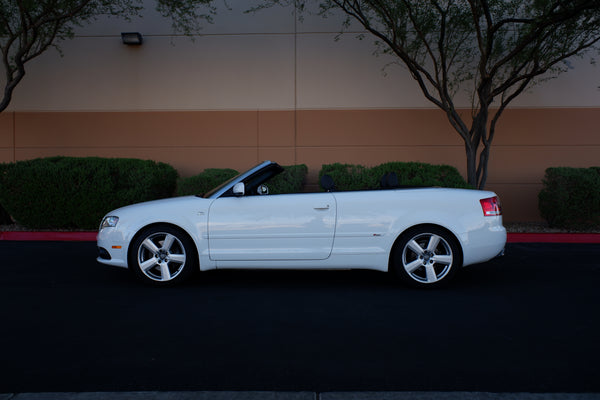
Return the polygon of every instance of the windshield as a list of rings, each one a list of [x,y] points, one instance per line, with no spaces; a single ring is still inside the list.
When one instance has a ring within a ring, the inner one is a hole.
[[[218,196],[222,195],[221,191],[225,190],[227,186],[231,185],[235,181],[243,179],[253,174],[270,165],[278,165],[269,161],[265,161],[244,172],[239,174],[216,187],[203,195],[199,196],[205,198],[211,198],[216,195]]]
[[[242,174],[241,173],[237,175],[224,182],[218,186],[208,192],[201,196],[204,198],[209,198],[216,192],[233,181],[239,178]]]

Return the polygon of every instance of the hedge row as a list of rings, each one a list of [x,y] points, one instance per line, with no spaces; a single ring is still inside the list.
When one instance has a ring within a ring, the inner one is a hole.
[[[201,195],[209,191],[224,182],[234,177],[239,174],[238,171],[231,169],[222,169],[212,168],[205,170],[200,174],[187,178],[180,178],[177,183],[177,188],[176,195],[180,196],[193,195]]]
[[[331,176],[335,184],[336,190],[363,190],[380,188],[383,175],[394,172],[397,176],[399,186],[436,186],[456,188],[471,188],[460,174],[456,168],[446,165],[433,165],[415,162],[389,162],[370,168],[360,165],[335,163],[323,166],[319,176],[327,175]]]
[[[0,224],[10,223],[10,216],[19,223],[29,228],[76,229],[95,229],[103,215],[110,210],[129,204],[178,195],[202,194],[236,175],[237,171],[230,169],[210,169],[190,178],[178,179],[176,170],[167,164],[134,159],[119,159],[53,157],[0,165]],[[588,168],[549,168],[543,181],[544,187],[539,196],[539,207],[542,215],[551,226],[570,229],[600,228],[600,167]],[[359,190],[380,188],[383,175],[395,171],[400,186],[437,186],[463,188],[470,187],[453,166],[394,162],[368,168],[360,165],[336,164],[323,165],[320,176],[327,174],[332,177],[337,190]],[[271,194],[302,192],[307,170],[306,165],[284,166],[284,171],[267,184]]]
[[[132,203],[168,197],[174,193],[177,176],[177,171],[167,164],[134,159],[76,158],[64,157],[53,157],[0,165],[0,202],[8,213],[19,223],[30,228],[89,229],[96,229],[105,212]]]
[[[129,204],[180,195],[202,194],[239,173],[232,169],[210,169],[190,178],[179,179],[176,170],[167,164],[134,159],[52,157],[0,165],[0,223],[10,223],[10,215],[18,223],[32,229],[95,229],[103,215],[110,210]],[[324,165],[321,174],[331,174],[339,190],[378,188],[380,177],[386,172],[396,172],[402,185],[425,185],[459,187],[467,186],[453,166],[433,166],[417,163],[388,163],[372,168],[338,164]],[[284,171],[267,184],[271,194],[296,193],[302,191],[307,171],[306,165],[284,166]]]
[[[202,173],[189,178],[178,179],[177,171],[172,167],[163,163],[133,159],[51,157],[6,164],[0,164],[0,224],[12,223],[11,217],[18,223],[31,229],[96,229],[106,212],[129,204],[169,197],[176,195],[191,195],[202,194],[238,174],[234,169],[207,169]],[[301,192],[307,171],[306,165],[284,166],[284,171],[269,183],[270,193],[276,194]]]
[[[301,164],[302,165],[284,166],[284,171],[276,176],[266,184],[268,185],[270,194],[285,194],[302,192],[308,170],[307,165]]]
[[[600,167],[584,168],[547,168],[543,182],[543,188],[539,195],[539,209],[542,216],[551,226],[566,229],[588,229],[600,227]]]

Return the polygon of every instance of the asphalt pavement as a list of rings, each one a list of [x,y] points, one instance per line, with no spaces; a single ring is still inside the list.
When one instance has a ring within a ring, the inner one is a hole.
[[[94,243],[52,242],[0,242],[0,315],[1,327],[0,399],[212,399],[229,398],[254,399],[465,399],[581,399],[600,398],[600,340],[600,290],[600,244],[510,244],[504,258],[466,268],[446,290],[422,291],[405,288],[386,274],[366,271],[214,271],[202,274],[185,286],[163,289],[139,285],[126,271],[96,264]]]
[[[595,400],[599,398],[598,394],[588,393],[498,393],[472,392],[331,392],[323,393],[301,392],[266,392],[262,391],[252,392],[222,391],[224,392],[106,392],[84,393],[32,393],[0,395],[0,400]]]

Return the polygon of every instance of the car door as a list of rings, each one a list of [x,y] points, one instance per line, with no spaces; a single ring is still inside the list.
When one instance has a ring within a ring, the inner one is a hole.
[[[329,193],[297,194],[232,197],[224,197],[216,199],[209,208],[208,229],[209,254],[212,260],[221,261],[312,260],[321,260],[330,257],[333,244],[336,218],[336,205],[334,196]]]

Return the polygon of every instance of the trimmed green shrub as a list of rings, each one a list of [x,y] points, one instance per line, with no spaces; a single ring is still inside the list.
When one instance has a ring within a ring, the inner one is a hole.
[[[180,178],[177,183],[177,190],[176,194],[179,196],[194,195],[202,195],[206,193],[224,182],[238,175],[238,171],[231,169],[226,169],[212,168],[210,169],[206,169],[200,174],[187,178]]]
[[[395,172],[398,177],[398,181],[399,185],[414,186],[434,186],[454,188],[471,188],[460,174],[455,167],[447,165],[434,165],[416,162],[389,162],[373,168],[373,174],[381,178],[386,172]]]
[[[323,165],[319,175],[319,180],[324,175],[330,175],[334,181],[336,190],[358,190],[371,189],[379,186],[379,182],[371,174],[371,170],[361,165],[345,164],[335,163]]]
[[[29,228],[88,229],[96,229],[105,213],[115,208],[134,203],[168,197],[174,193],[177,177],[177,171],[167,164],[135,159],[125,159],[53,157],[0,165],[0,202],[16,222]]]
[[[381,187],[381,178],[387,173],[394,172],[398,176],[398,186],[435,186],[457,188],[471,188],[460,174],[456,168],[448,165],[433,165],[424,163],[412,162],[389,162],[370,168],[359,165],[345,164],[341,164],[337,163],[333,164],[323,165],[319,175],[321,177],[326,174],[331,176],[335,182],[336,190],[359,190],[376,189]]]
[[[538,195],[540,213],[551,227],[576,230],[600,227],[600,167],[584,168],[574,168],[560,167],[547,169],[543,181],[543,188]]]
[[[2,206],[0,203],[0,225],[7,225],[12,224],[12,220],[10,216]]]
[[[299,165],[283,166],[284,171],[273,178],[267,183],[270,194],[281,194],[298,193],[302,191],[308,170],[307,166],[303,164]]]

